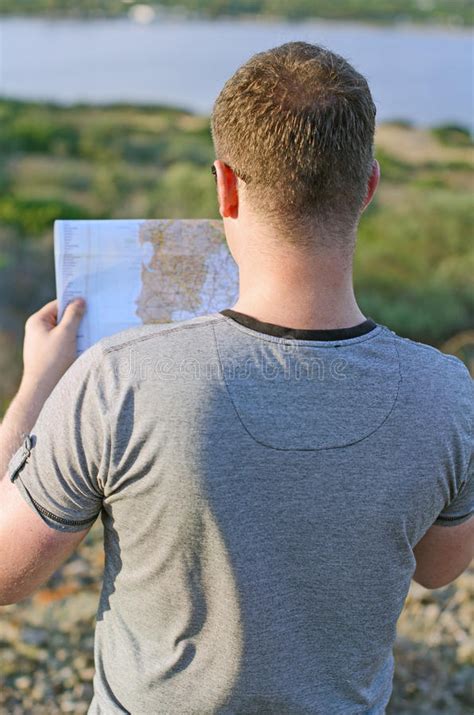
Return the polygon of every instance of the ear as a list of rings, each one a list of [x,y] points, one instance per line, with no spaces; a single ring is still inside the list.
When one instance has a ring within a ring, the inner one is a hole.
[[[368,181],[366,197],[363,204],[361,211],[364,211],[370,203],[375,193],[380,180],[380,166],[377,160],[373,160],[372,171]]]
[[[223,218],[237,218],[238,214],[239,199],[238,192],[238,178],[230,167],[219,159],[214,162],[216,170],[217,193],[220,213]]]

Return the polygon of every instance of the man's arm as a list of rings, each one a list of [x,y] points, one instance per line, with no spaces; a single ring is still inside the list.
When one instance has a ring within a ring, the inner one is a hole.
[[[79,532],[60,532],[47,526],[37,514],[26,503],[15,486],[7,479],[3,479],[0,486],[0,605],[7,605],[18,602],[28,596],[46,581],[77,547],[87,533],[90,527]]]
[[[456,526],[445,526],[433,525],[426,533],[414,548],[414,552],[416,560],[416,569],[412,579],[427,589],[435,589],[448,585],[465,571],[474,557],[474,517],[471,516],[468,520]]]
[[[414,548],[416,567],[413,579],[422,586],[432,589],[448,585],[466,570],[474,556],[474,455],[472,455],[467,469],[467,473],[458,488],[456,493],[438,516],[435,522],[428,530]]]
[[[68,306],[60,323],[57,323],[57,304],[54,300],[32,316],[26,323],[24,351],[24,375],[18,392],[11,404],[0,427],[0,604],[5,605],[23,599],[43,583],[74,550],[87,533],[88,528],[74,533],[62,532],[48,527],[25,501],[6,475],[8,463],[34,425],[45,401],[59,380],[75,359],[77,329],[84,311],[84,301],[74,302]]]

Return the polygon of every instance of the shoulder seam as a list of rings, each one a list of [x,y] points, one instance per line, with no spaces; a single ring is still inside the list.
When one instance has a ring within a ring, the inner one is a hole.
[[[419,348],[427,350],[433,352],[452,363],[464,368],[468,372],[467,368],[460,358],[458,358],[454,355],[443,353],[440,349],[433,346],[416,341],[410,339],[399,335],[395,332],[388,329],[393,335],[396,339],[402,342],[411,344]]]
[[[126,341],[118,345],[105,348],[103,348],[103,354],[106,355],[120,350],[125,347],[157,338],[157,337],[175,332],[208,326],[216,322],[219,322],[219,318],[213,318],[209,320],[199,323],[188,325],[180,325],[179,323],[170,328],[148,335]]]

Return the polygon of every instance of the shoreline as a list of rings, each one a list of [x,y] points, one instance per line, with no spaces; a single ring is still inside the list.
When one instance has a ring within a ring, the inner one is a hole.
[[[171,104],[148,101],[135,102],[123,100],[99,102],[91,101],[72,101],[5,95],[0,92],[0,103],[11,104],[18,104],[26,106],[32,106],[71,111],[78,110],[91,110],[95,109],[108,111],[119,111],[128,109],[153,113],[165,112],[184,114],[202,120],[210,120],[210,114],[193,110],[192,108]],[[474,139],[474,128],[465,123],[453,121],[437,122],[429,124],[423,124],[402,116],[396,116],[376,122],[376,129],[387,127],[396,127],[408,131],[429,131],[453,127],[469,133]]]
[[[258,14],[245,13],[232,15],[225,14],[213,16],[198,12],[181,12],[157,10],[153,19],[143,24],[133,19],[127,11],[117,15],[90,15],[55,13],[43,14],[0,13],[0,23],[12,21],[26,21],[52,23],[68,22],[79,23],[121,22],[125,21],[133,25],[147,26],[159,23],[195,23],[218,24],[216,23],[286,25],[307,27],[313,25],[344,28],[382,30],[392,29],[398,31],[435,33],[458,34],[464,36],[472,36],[473,23],[440,23],[423,20],[412,19],[402,16],[398,19],[340,18],[341,19],[315,16],[292,18],[282,15]]]

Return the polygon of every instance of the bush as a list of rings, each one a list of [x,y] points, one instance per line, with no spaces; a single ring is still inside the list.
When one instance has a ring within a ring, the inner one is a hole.
[[[387,153],[384,149],[376,147],[375,155],[380,164],[381,172],[383,179],[391,182],[398,183],[407,181],[414,173],[414,168],[409,164]]]
[[[169,166],[178,163],[191,163],[197,166],[210,167],[215,158],[212,142],[209,133],[184,132],[172,134],[167,137],[165,146],[161,156],[161,160],[164,166]]]
[[[177,163],[168,169],[158,181],[157,189],[152,196],[149,209],[148,216],[156,218],[213,218],[218,216],[215,184],[211,174],[210,168],[200,168],[188,163]]]
[[[28,199],[12,195],[8,195],[0,198],[0,221],[16,229],[20,236],[34,237],[40,235],[45,231],[51,229],[55,219],[83,219],[90,218],[89,214],[81,207],[67,203],[58,198],[44,199]]]
[[[465,127],[454,124],[445,124],[431,129],[432,134],[443,144],[447,146],[462,147],[469,147],[474,145],[473,138],[470,131]]]
[[[470,194],[455,194],[445,190],[432,191],[429,196],[425,192],[412,189],[406,201],[396,206],[376,210],[362,219],[356,256],[355,284],[358,298],[363,310],[377,320],[410,338],[434,344],[440,344],[456,332],[473,327],[474,295],[470,287],[474,268],[474,253],[472,245],[472,226],[474,222],[474,207]]]
[[[76,155],[78,150],[79,136],[77,130],[66,124],[61,125],[50,120],[48,116],[41,114],[37,116],[33,114],[12,121],[10,125],[6,127],[3,137],[3,144],[8,146],[8,152],[17,151],[28,153],[43,153],[64,155],[65,154]]]

